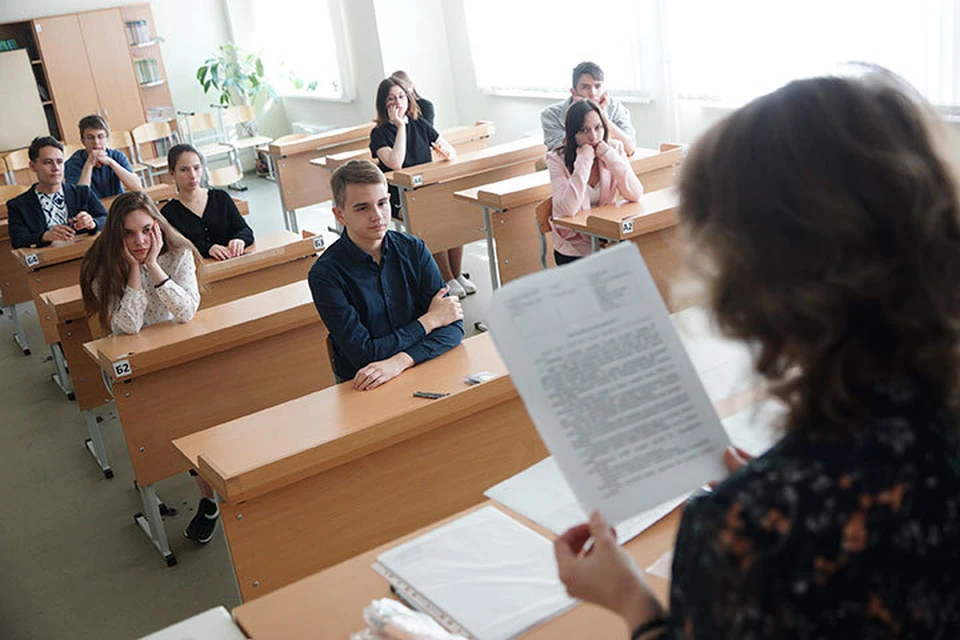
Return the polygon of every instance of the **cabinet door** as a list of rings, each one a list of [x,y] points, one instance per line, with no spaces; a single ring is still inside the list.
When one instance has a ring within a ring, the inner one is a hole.
[[[113,130],[130,130],[145,122],[145,114],[121,14],[118,8],[79,14],[80,25],[100,105],[100,112],[107,120]]]
[[[87,56],[78,16],[74,14],[38,19],[33,21],[34,29],[49,87],[62,134],[67,143],[80,143],[80,138],[77,126],[83,116],[99,112],[99,100]]]

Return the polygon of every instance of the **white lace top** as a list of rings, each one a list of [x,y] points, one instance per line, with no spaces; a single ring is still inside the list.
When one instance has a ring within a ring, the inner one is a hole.
[[[168,251],[158,256],[158,264],[169,278],[162,286],[156,287],[145,265],[140,266],[142,288],[138,290],[126,287],[122,298],[111,320],[111,329],[114,334],[122,333],[131,334],[138,333],[141,328],[160,322],[172,320],[179,322],[187,322],[195,315],[200,303],[200,297],[192,251],[184,250]]]

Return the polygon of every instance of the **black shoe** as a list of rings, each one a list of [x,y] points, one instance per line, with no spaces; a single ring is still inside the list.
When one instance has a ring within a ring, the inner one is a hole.
[[[197,513],[185,529],[183,533],[184,537],[195,542],[202,544],[208,543],[212,538],[219,515],[219,509],[217,503],[207,498],[202,498],[197,509]]]

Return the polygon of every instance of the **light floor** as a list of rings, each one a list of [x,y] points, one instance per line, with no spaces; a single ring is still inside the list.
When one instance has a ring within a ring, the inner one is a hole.
[[[182,538],[181,531],[192,516],[198,498],[194,482],[185,473],[157,485],[162,500],[180,509],[179,515],[166,519],[167,532],[179,564],[168,569],[132,519],[140,507],[122,434],[115,420],[104,427],[107,450],[116,476],[106,481],[83,445],[86,431],[81,415],[50,380],[52,370],[32,302],[18,307],[33,353],[25,358],[11,339],[12,323],[8,317],[0,317],[0,638],[7,640],[34,639],[137,638],[218,604],[232,609],[239,601],[220,528],[210,544],[200,547]],[[284,228],[276,184],[248,175],[248,191],[238,195],[250,201],[249,222],[258,236]],[[490,287],[484,243],[468,246],[464,264],[482,291],[464,300],[468,336],[490,297]],[[318,206],[300,211],[300,227],[323,231],[334,222],[330,210]],[[329,245],[336,236],[325,231]]]

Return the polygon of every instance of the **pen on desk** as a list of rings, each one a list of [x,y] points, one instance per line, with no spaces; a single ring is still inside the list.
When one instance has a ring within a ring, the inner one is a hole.
[[[448,393],[440,393],[420,391],[416,391],[412,393],[413,397],[432,399],[438,399],[451,395]]]

